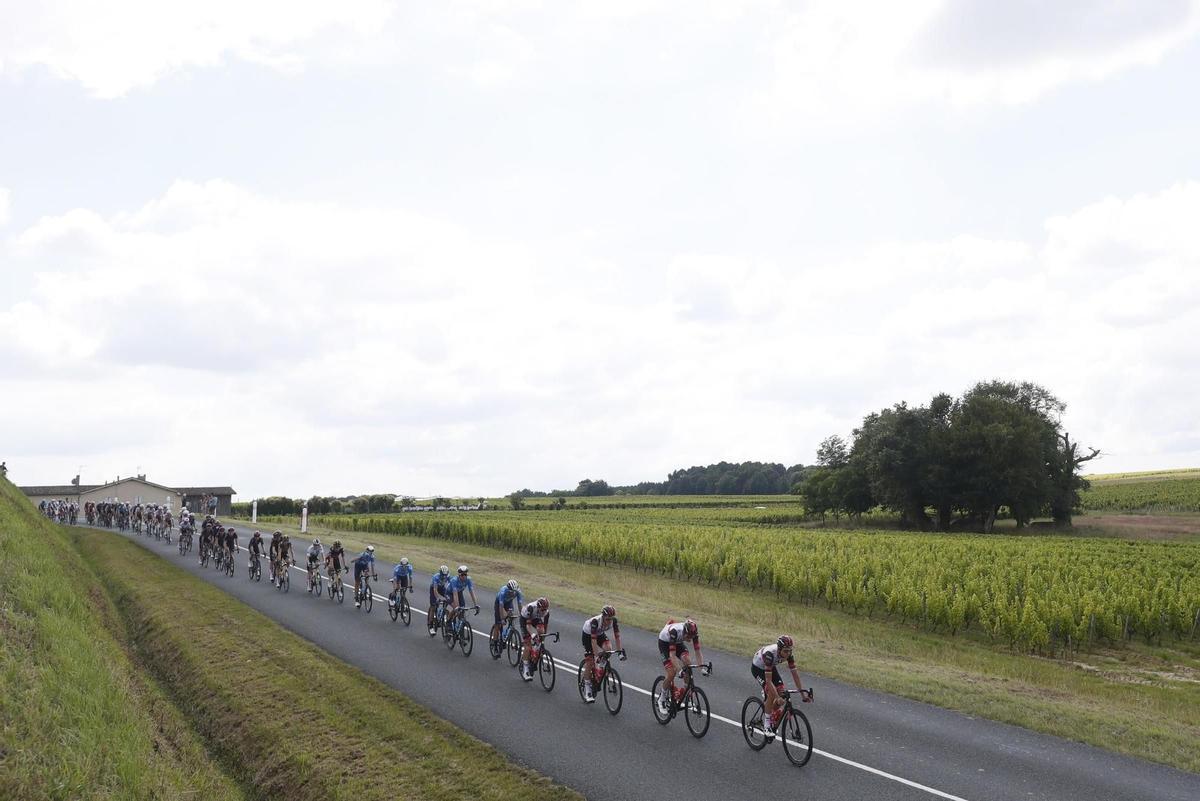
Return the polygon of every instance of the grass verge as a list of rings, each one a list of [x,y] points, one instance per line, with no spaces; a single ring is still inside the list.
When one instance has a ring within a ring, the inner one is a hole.
[[[180,707],[195,711],[192,722],[235,774],[261,797],[293,801],[341,799],[394,799],[402,785],[404,798],[425,799],[460,797],[497,801],[582,798],[578,794],[508,760],[497,750],[437,717],[384,684],[322,651],[235,599],[133,543],[105,532],[83,531],[75,535],[76,546],[103,579],[126,620],[138,648],[172,691]]]
[[[238,799],[246,797],[241,787],[213,763],[197,735],[153,680],[141,673],[122,642],[123,628],[107,596],[58,527],[42,519],[26,498],[7,481],[0,478],[0,665],[0,799]]]
[[[702,622],[705,643],[746,655],[784,630],[798,636],[798,660],[808,672],[1194,771],[1200,768],[1200,643],[1178,642],[1166,647],[1137,645],[1079,656],[1077,661],[1050,659],[1009,652],[978,635],[949,636],[903,626],[894,621],[871,620],[824,608],[781,601],[769,592],[707,586],[612,566],[606,567],[433,539],[372,534],[370,541],[383,561],[408,556],[419,569],[428,571],[443,563],[470,562],[474,578],[483,586],[496,587],[515,576],[529,595],[547,594],[556,605],[590,612],[611,601],[621,610],[621,621],[653,631],[669,616],[692,615]],[[368,542],[362,535],[310,526],[310,532],[328,540],[340,538],[350,551]],[[298,534],[297,526],[270,525]]]

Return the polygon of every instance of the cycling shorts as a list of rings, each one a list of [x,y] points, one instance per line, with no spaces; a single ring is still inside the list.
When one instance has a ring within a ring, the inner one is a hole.
[[[410,580],[408,576],[404,575],[396,579],[400,584],[400,588],[405,589],[409,587]]]
[[[590,656],[594,656],[593,647],[593,638],[588,632],[581,632],[582,643],[585,653]],[[608,640],[607,632],[602,632],[595,638],[595,642],[603,649]]]
[[[502,604],[498,596],[494,601],[495,623],[498,625],[502,623],[505,616],[501,611],[502,606],[507,613],[511,614],[513,611],[513,602],[511,599],[506,603]]]
[[[674,655],[681,660],[688,654],[688,650],[683,643],[670,643],[659,640],[658,645],[663,661],[664,666],[671,664],[672,649],[674,649]]]
[[[752,674],[759,683],[765,690],[765,686],[767,675],[764,669],[752,664],[751,666]],[[784,687],[784,683],[776,667],[772,667],[770,676],[772,684],[779,688]]]
[[[457,600],[457,606],[462,607],[466,606],[463,590],[460,590],[453,593],[454,598]]]
[[[357,561],[354,564],[354,578],[355,584],[357,587],[361,574],[365,572],[369,573],[369,566],[360,565]]]

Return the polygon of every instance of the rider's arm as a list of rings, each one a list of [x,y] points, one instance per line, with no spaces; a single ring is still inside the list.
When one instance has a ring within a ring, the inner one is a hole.
[[[693,644],[696,654],[696,660],[695,664],[699,665],[703,664],[700,641],[698,637],[693,638]]]
[[[615,650],[619,651],[622,650],[620,633],[618,621],[614,617],[613,622],[613,630],[616,646]]]

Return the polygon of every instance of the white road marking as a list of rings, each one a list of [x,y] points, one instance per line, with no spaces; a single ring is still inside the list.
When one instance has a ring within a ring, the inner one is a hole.
[[[950,801],[967,801],[967,799],[939,790],[882,770],[814,747],[812,753],[829,758],[835,761]],[[741,722],[710,712],[712,719],[741,729]],[[577,673],[578,666],[564,661],[558,658],[552,657],[555,664],[563,668]],[[629,684],[622,684],[630,689],[647,696],[652,695],[651,691]],[[389,600],[387,596],[382,596],[372,592],[372,598],[386,604]],[[307,575],[307,569],[293,564],[289,568]],[[490,638],[490,629],[487,634],[472,627],[472,631],[477,635]],[[411,611],[422,614],[427,614],[427,610],[422,610],[410,604]],[[354,591],[354,586],[343,580],[342,585]]]

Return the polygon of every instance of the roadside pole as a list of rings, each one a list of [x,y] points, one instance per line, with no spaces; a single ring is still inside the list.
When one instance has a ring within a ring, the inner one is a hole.
[[[303,534],[307,533],[308,517],[308,512],[307,503],[305,503],[302,508],[301,517],[301,533]]]
[[[257,501],[256,499],[252,501],[252,511],[251,520],[252,524],[257,524]]]

